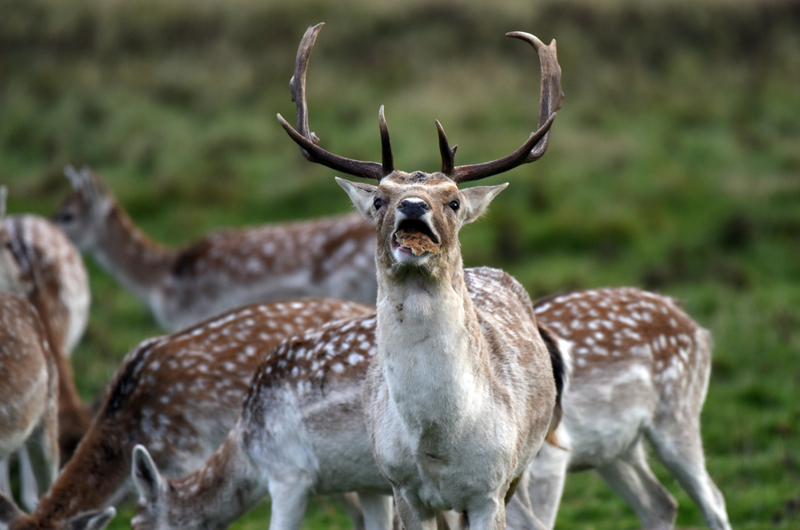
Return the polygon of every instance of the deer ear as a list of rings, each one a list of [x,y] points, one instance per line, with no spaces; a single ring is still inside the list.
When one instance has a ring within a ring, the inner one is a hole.
[[[102,189],[99,183],[89,167],[85,166],[78,171],[73,166],[69,165],[64,168],[65,175],[71,183],[73,189],[80,192],[86,201],[92,203],[97,202],[102,195]]]
[[[377,187],[372,185],[362,183],[358,183],[335,177],[336,182],[343,188],[350,198],[356,208],[365,219],[372,221],[375,220],[373,202]]]
[[[149,502],[153,502],[157,499],[162,480],[157,468],[151,457],[145,447],[137,444],[133,449],[132,462],[132,477],[140,498],[144,499]]]
[[[2,493],[0,493],[0,526],[4,527],[20,517],[25,515],[23,511],[18,507],[14,501],[7,497]]]
[[[461,190],[461,194],[463,199],[464,219],[463,224],[471,223],[483,214],[490,203],[500,192],[508,186],[508,182],[497,186],[478,186]]]
[[[116,515],[116,509],[111,506],[103,510],[96,510],[81,513],[73,517],[69,518],[65,524],[66,530],[103,530]]]

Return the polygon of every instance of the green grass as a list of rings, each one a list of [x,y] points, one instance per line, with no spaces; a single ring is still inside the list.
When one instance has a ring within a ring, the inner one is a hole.
[[[0,181],[10,186],[9,211],[50,214],[69,190],[62,166],[89,164],[103,175],[136,220],[152,237],[170,244],[184,243],[214,227],[284,221],[346,211],[351,208],[325,168],[308,164],[278,125],[274,114],[295,115],[287,89],[298,41],[307,25],[325,20],[309,72],[310,120],[326,148],[349,158],[378,159],[377,109],[384,103],[398,168],[434,170],[440,165],[433,121],[437,117],[459,148],[457,163],[466,164],[503,156],[521,144],[535,125],[539,67],[529,46],[502,36],[508,30],[524,30],[558,42],[566,99],[554,125],[549,152],[542,160],[489,182],[512,182],[485,219],[461,231],[466,265],[502,266],[523,282],[534,297],[570,288],[635,284],[677,296],[715,338],[714,370],[702,421],[709,471],[725,495],[731,520],[736,529],[797,528],[800,523],[800,144],[800,14],[795,2],[695,1],[636,2],[424,0],[403,3],[354,0],[339,2],[178,1],[6,0],[0,8]],[[160,333],[145,308],[90,262],[94,302],[89,330],[74,359],[79,388],[88,401],[101,392],[125,352],[143,338]],[[636,528],[638,523],[630,510],[593,472],[570,476],[558,520],[559,528]],[[703,527],[699,511],[660,466],[653,467],[680,503],[679,527]],[[330,500],[310,508],[306,528],[349,527],[345,518]],[[264,527],[269,515],[265,505],[235,524],[235,528]],[[111,527],[126,528],[133,512],[127,507]]]

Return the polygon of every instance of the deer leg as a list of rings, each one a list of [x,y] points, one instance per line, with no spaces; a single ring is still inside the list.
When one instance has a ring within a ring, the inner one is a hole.
[[[29,512],[33,512],[39,500],[39,493],[36,476],[34,472],[33,465],[31,458],[26,446],[23,445],[17,452],[19,473],[20,495],[21,503]]]
[[[503,497],[496,499],[481,499],[482,502],[469,504],[467,511],[467,516],[469,524],[469,528],[477,530],[506,530],[506,511]],[[529,509],[527,510],[522,510],[514,515],[524,515],[524,529],[544,530],[544,526]],[[522,501],[518,501],[523,507],[526,503]]]
[[[699,420],[691,422],[684,422],[679,426],[673,426],[669,429],[653,429],[647,434],[661,461],[701,510],[708,527],[713,530],[730,530],[731,526],[728,519],[724,497],[707,472],[700,433]]]
[[[269,530],[298,530],[301,525],[307,505],[309,489],[303,485],[299,479],[296,483],[290,483],[270,484],[269,490],[272,501],[271,505],[272,509]]]
[[[351,492],[332,496],[339,501],[347,514],[353,526],[353,530],[365,530],[365,519],[358,494]]]
[[[25,481],[34,480],[29,484],[22,483],[23,503],[36,505],[38,501],[37,494],[37,486],[44,492],[48,491],[57,477],[59,462],[57,440],[57,433],[53,436],[48,436],[46,428],[36,427],[26,442],[26,451],[20,451],[20,455],[25,454],[30,458],[28,463],[24,457],[20,458],[21,477],[25,477]],[[33,472],[24,473],[26,468]]]
[[[402,493],[398,488],[394,488],[394,499],[401,525],[404,530],[437,530],[437,522],[435,513],[420,506],[412,506]]]
[[[568,451],[559,448],[545,443],[537,457],[528,465],[529,478],[528,485],[530,500],[533,512],[546,528],[550,529],[554,527],[567,473],[570,455]]]
[[[363,519],[366,530],[387,530],[392,527],[393,519],[393,501],[391,496],[379,494],[367,494],[361,493],[359,498],[363,514]]]
[[[10,475],[10,454],[6,458],[0,459],[0,493],[10,497],[11,493],[11,487],[9,473]]]
[[[630,448],[626,453],[621,455],[611,462],[597,468],[598,472],[614,491],[624,499],[635,512],[640,520],[643,528],[648,529],[672,529],[677,513],[677,503],[674,499],[653,474],[647,463],[643,445],[640,440]]]

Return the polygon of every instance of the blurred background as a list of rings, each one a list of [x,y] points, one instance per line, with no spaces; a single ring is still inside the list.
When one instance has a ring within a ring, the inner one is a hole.
[[[0,4],[0,183],[10,186],[9,211],[50,215],[70,190],[63,166],[87,164],[99,172],[138,225],[159,242],[184,245],[214,227],[280,222],[348,211],[352,208],[326,168],[306,162],[275,120],[277,111],[295,121],[288,89],[298,43],[307,26],[325,20],[310,66],[308,85],[311,128],[329,151],[356,159],[379,160],[378,107],[384,105],[399,169],[434,171],[440,166],[434,119],[439,119],[458,148],[457,165],[503,157],[521,145],[536,126],[540,69],[532,47],[502,35],[516,29],[557,41],[566,99],[553,127],[549,150],[542,160],[486,182],[512,182],[485,218],[461,231],[465,264],[500,266],[515,275],[535,297],[569,289],[630,284],[676,296],[715,339],[713,373],[702,421],[709,472],[724,493],[735,529],[800,527],[800,110],[800,3],[787,1],[705,0],[626,1],[568,0],[407,0],[292,0],[3,0]],[[161,333],[147,310],[87,257],[93,289],[92,319],[83,342],[73,357],[78,386],[89,402],[101,393],[125,353],[142,339]],[[569,477],[556,527],[588,529],[636,528],[633,512],[592,472]],[[680,503],[678,528],[703,528],[701,513],[659,465],[655,471]],[[349,528],[337,505],[321,499],[308,513],[306,528]],[[265,528],[269,510],[263,505],[233,528]],[[132,510],[126,508],[111,528],[128,528]]]

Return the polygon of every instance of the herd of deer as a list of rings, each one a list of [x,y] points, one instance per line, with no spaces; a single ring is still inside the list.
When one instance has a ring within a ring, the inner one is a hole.
[[[487,163],[460,166],[438,121],[442,171],[408,173],[395,169],[383,108],[379,114],[382,162],[355,161],[325,151],[309,128],[304,77],[320,25],[309,28],[300,44],[290,88],[297,107],[297,129],[277,118],[308,160],[351,175],[377,180],[377,186],[336,179],[361,214],[214,233],[183,249],[163,248],[137,229],[120,204],[89,169],[65,171],[74,190],[50,221],[31,215],[5,217],[5,196],[0,197],[0,484],[0,529],[103,529],[115,515],[114,506],[133,492],[139,494],[133,529],[224,528],[265,497],[272,498],[271,530],[298,530],[309,496],[338,494],[357,528],[385,530],[399,524],[409,530],[459,526],[497,530],[553,527],[567,472],[593,468],[634,509],[644,528],[673,528],[678,505],[648,467],[645,441],[700,508],[710,529],[730,529],[723,498],[705,469],[699,418],[709,381],[711,348],[710,335],[689,317],[674,299],[633,288],[608,288],[564,293],[532,303],[522,286],[500,269],[463,269],[458,231],[478,218],[505,185],[459,188],[458,184],[495,175],[540,158],[547,148],[551,125],[563,99],[555,43],[546,46],[530,33],[508,33],[534,46],[542,70],[539,128],[514,154]],[[86,272],[77,249],[93,254],[98,263],[147,304],[159,323],[173,334],[144,340],[125,357],[93,418],[81,402],[73,382],[68,356],[86,328],[90,296]],[[18,453],[21,499],[32,512],[26,515],[10,497],[7,458]]]

